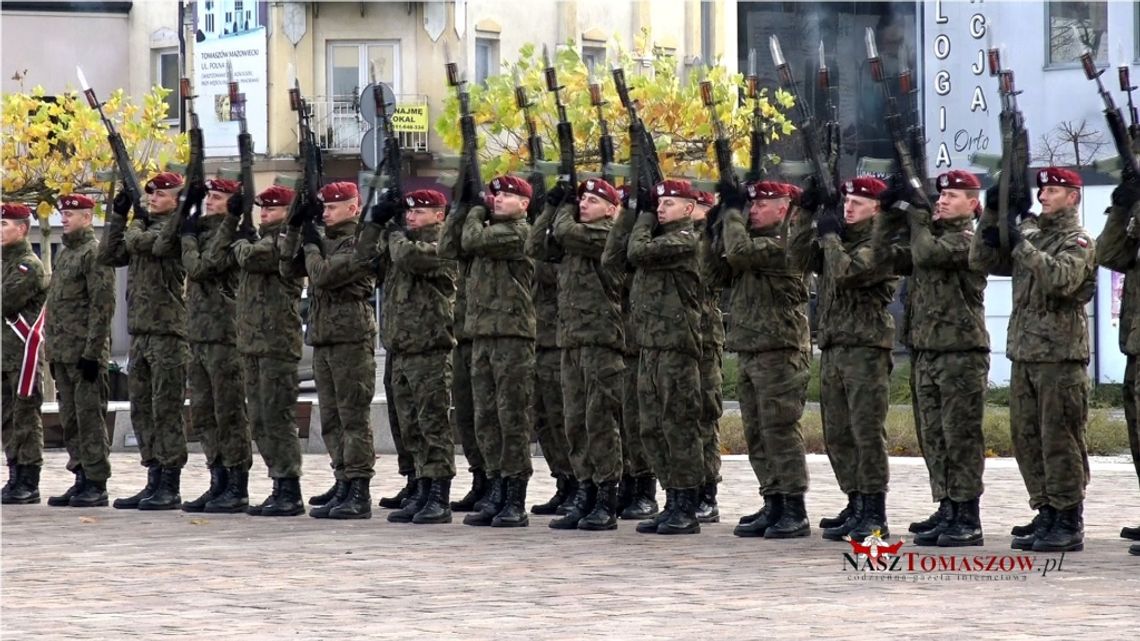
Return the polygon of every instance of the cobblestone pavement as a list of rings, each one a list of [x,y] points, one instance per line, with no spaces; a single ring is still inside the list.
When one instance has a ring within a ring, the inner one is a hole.
[[[637,534],[629,521],[611,533],[557,532],[546,527],[550,517],[531,517],[530,528],[507,530],[451,525],[421,526],[389,524],[379,508],[368,522],[331,522],[302,517],[280,519],[30,506],[5,506],[2,511],[2,601],[0,635],[5,639],[241,639],[245,641],[292,639],[762,639],[856,639],[886,632],[894,638],[1079,639],[1135,639],[1140,625],[1140,557],[1129,556],[1118,528],[1140,523],[1140,492],[1132,465],[1121,458],[1095,462],[1086,511],[1086,551],[1065,555],[1060,568],[1041,575],[1046,560],[1059,564],[1061,555],[1037,555],[1032,572],[983,572],[963,577],[943,572],[857,572],[843,565],[848,544],[821,541],[815,522],[839,510],[843,501],[824,456],[811,456],[811,537],[783,542],[735,538],[730,532],[738,517],[758,505],[751,469],[744,457],[725,457],[721,490],[722,523],[704,526],[701,535],[672,537]],[[983,512],[988,544],[954,556],[1010,555],[1008,528],[1030,517],[1016,467],[1010,459],[988,464]],[[912,546],[906,525],[931,511],[921,460],[892,458],[891,524],[904,539],[903,554],[936,554],[950,551]],[[113,455],[112,497],[131,494],[144,483],[143,471],[132,454]],[[70,485],[62,452],[48,453],[41,486],[46,496]],[[331,478],[324,456],[306,455],[305,496],[324,490]],[[200,454],[183,473],[183,497],[194,498],[208,483]],[[395,491],[400,483],[390,456],[380,460],[372,498]],[[544,500],[553,490],[543,462],[537,458],[528,503]],[[258,460],[251,494],[262,499],[271,486]],[[468,479],[461,473],[454,494],[465,492]]]

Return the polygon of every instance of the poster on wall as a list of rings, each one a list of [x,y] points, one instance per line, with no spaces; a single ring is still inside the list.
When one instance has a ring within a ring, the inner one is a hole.
[[[268,2],[235,0],[206,0],[193,3],[195,40],[193,47],[194,90],[197,94],[195,105],[203,132],[205,155],[211,157],[238,155],[237,137],[239,133],[239,122],[231,120],[228,86],[228,64],[232,66],[233,79],[239,83],[239,91],[245,94],[247,127],[252,137],[255,153],[266,153],[268,112],[267,45]]]

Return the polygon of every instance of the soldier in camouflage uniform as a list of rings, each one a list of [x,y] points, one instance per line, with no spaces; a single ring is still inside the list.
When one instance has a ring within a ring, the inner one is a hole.
[[[1140,361],[1140,262],[1140,226],[1135,221],[1140,194],[1140,177],[1134,176],[1126,179],[1114,190],[1104,229],[1096,241],[1096,258],[1099,265],[1124,275],[1120,314],[1119,343],[1121,350],[1127,357],[1123,383],[1123,396],[1125,415],[1133,462],[1140,479],[1140,422],[1138,418],[1140,395],[1140,376],[1137,371]],[[1140,527],[1126,527],[1121,530],[1121,538],[1140,541]],[[1131,554],[1140,556],[1140,543],[1133,543],[1129,550]]]
[[[99,262],[112,267],[128,266],[128,329],[131,335],[128,390],[131,402],[131,423],[138,442],[142,464],[148,468],[148,482],[139,493],[113,501],[114,508],[151,510],[177,509],[181,506],[180,475],[188,457],[183,413],[188,355],[186,336],[187,309],[184,293],[186,276],[178,234],[181,222],[175,213],[184,179],[178,174],[163,172],[152,178],[144,187],[148,195],[146,209],[136,211],[128,227],[126,217],[132,207],[131,199],[124,190],[116,196],[99,248]],[[198,205],[205,196],[203,187],[198,185],[188,188],[187,200]]]
[[[1035,223],[1028,214],[1031,203],[1028,187],[1020,194],[1014,189],[1007,204],[1009,253],[1001,251],[997,185],[987,191],[986,208],[971,247],[970,264],[975,269],[1002,275],[1012,275],[1013,303],[1008,332],[1007,354],[1012,362],[1010,386],[1010,422],[1014,454],[1027,489],[1031,507],[1039,511],[1032,523],[1015,529],[1012,548],[1040,551],[1077,551],[1083,549],[1083,503],[1089,472],[1085,435],[1090,384],[1087,370],[1090,354],[1086,304],[1094,297],[1096,272],[1094,242],[1080,224],[1081,176],[1074,171],[1052,167],[1039,171],[1037,179],[1041,216]]]
[[[897,283],[889,263],[876,263],[871,242],[873,220],[880,210],[878,198],[887,185],[874,177],[859,177],[842,183],[845,199],[842,212],[836,203],[821,202],[823,189],[814,188],[803,194],[804,214],[821,208],[816,221],[817,240],[811,244],[804,257],[795,246],[791,250],[792,261],[818,274],[818,341],[821,351],[821,409],[827,453],[841,490],[848,495],[848,507],[835,518],[821,523],[824,538],[841,541],[845,535],[859,541],[877,530],[883,538],[889,536],[885,503],[889,477],[885,424],[888,403],[894,324],[886,306],[892,301]],[[796,236],[812,223],[810,216],[798,215]]]
[[[218,240],[230,198],[242,189],[238,182],[226,179],[205,180],[206,196],[203,209],[183,221],[181,239],[183,264],[187,272],[187,322],[190,353],[189,380],[191,399],[191,424],[200,441],[210,473],[210,487],[197,499],[181,504],[184,512],[243,513],[248,505],[248,473],[253,461],[239,354],[236,345],[236,295],[240,271],[232,252],[222,251]]]
[[[300,482],[302,459],[295,412],[299,384],[298,365],[302,350],[300,303],[304,271],[298,260],[292,263],[293,272],[285,275],[280,273],[286,218],[295,193],[287,187],[274,185],[259,193],[253,202],[260,207],[260,235],[251,227],[241,224],[244,200],[250,193],[244,185],[241,193],[230,197],[227,216],[210,248],[211,252],[230,252],[239,269],[236,303],[236,331],[251,430],[273,484],[272,492],[262,503],[248,506],[246,513],[257,516],[296,516],[304,513]]]
[[[290,219],[281,260],[282,275],[293,275],[293,261],[298,243],[302,243],[305,268],[309,281],[311,305],[305,340],[313,347],[314,378],[317,388],[323,439],[330,456],[337,487],[329,501],[310,510],[313,518],[354,519],[371,518],[370,481],[374,473],[375,457],[373,435],[370,424],[370,407],[374,392],[376,319],[369,302],[375,290],[375,276],[366,242],[360,245],[367,255],[361,255],[357,248],[359,193],[355,183],[335,182],[323,187],[317,195],[308,196],[306,207],[297,207]],[[314,223],[317,215],[324,217],[325,231],[323,237]]]
[[[501,492],[492,491],[481,510],[465,517],[464,524],[500,527],[519,527],[529,525],[525,507],[526,487],[532,471],[529,449],[533,385],[535,318],[532,296],[534,264],[524,253],[530,227],[525,218],[532,190],[527,181],[511,176],[502,176],[491,181],[489,191],[495,197],[493,214],[481,205],[472,206],[463,213],[462,249],[473,257],[466,284],[466,331],[473,336],[471,372],[474,398],[476,435],[490,471],[498,473]]]
[[[1,284],[4,320],[2,352],[2,437],[10,475],[2,493],[2,504],[28,504],[40,502],[39,479],[42,464],[43,432],[41,414],[42,396],[39,350],[43,334],[43,310],[46,297],[47,281],[42,263],[32,250],[27,238],[32,220],[31,210],[23,204],[5,203],[2,207],[2,251],[3,271]]]
[[[69,457],[67,469],[75,474],[75,484],[61,495],[48,498],[48,505],[80,507],[108,506],[106,484],[111,472],[109,458],[110,446],[105,419],[108,393],[107,364],[110,358],[111,322],[115,307],[114,270],[97,262],[98,244],[92,226],[94,201],[81,193],[61,197],[57,203],[63,226],[63,247],[55,257],[46,305],[45,336],[45,354],[51,368],[59,396],[59,416]]]
[[[719,420],[723,413],[722,392],[723,378],[722,367],[725,338],[723,315],[718,305],[724,282],[704,268],[713,264],[709,259],[713,237],[713,230],[706,218],[709,210],[715,203],[715,197],[711,192],[697,191],[693,219],[695,228],[703,240],[698,246],[704,292],[701,307],[701,357],[699,362],[701,389],[700,427],[703,459],[705,467],[705,480],[701,489],[701,497],[697,512],[697,519],[703,523],[714,523],[720,520],[717,498],[717,492],[720,476],[721,458],[719,436]]]

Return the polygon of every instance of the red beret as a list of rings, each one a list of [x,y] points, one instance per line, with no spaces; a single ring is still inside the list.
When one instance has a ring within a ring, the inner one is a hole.
[[[255,198],[253,202],[259,206],[266,207],[288,206],[296,196],[294,190],[281,185],[273,185],[259,193]]]
[[[439,191],[428,189],[423,189],[410,192],[406,194],[405,199],[408,207],[442,208],[447,205],[447,200],[445,195]]]
[[[706,191],[696,191],[695,194],[697,203],[707,207],[711,207],[715,204],[716,198],[713,193]]]
[[[980,190],[981,184],[977,177],[972,173],[962,170],[951,170],[940,175],[937,180],[936,185],[938,193],[945,189]]]
[[[335,202],[354,201],[359,198],[359,192],[357,186],[351,182],[343,181],[331,183],[322,187],[319,193],[319,199],[323,202]]]
[[[690,182],[683,180],[668,179],[658,183],[655,187],[656,193],[658,197],[673,197],[696,200],[696,196]]]
[[[57,209],[61,211],[70,210],[76,210],[93,209],[95,205],[94,200],[87,196],[82,194],[68,194],[60,197],[57,201]]]
[[[798,186],[790,183],[783,183],[787,196],[794,202],[797,204],[803,193],[803,189]]]
[[[503,175],[492,180],[489,186],[489,191],[492,195],[496,195],[501,192],[515,194],[521,197],[531,198],[533,194],[532,189],[528,182],[519,177],[508,175]]]
[[[1079,174],[1071,170],[1059,167],[1049,167],[1039,171],[1037,177],[1037,184],[1039,188],[1051,185],[1072,188],[1081,188],[1083,184],[1082,180]]]
[[[147,194],[153,193],[156,190],[163,190],[179,188],[183,185],[184,181],[182,176],[173,172],[162,172],[151,178],[146,184],[144,188]]]
[[[748,198],[754,200],[775,199],[788,197],[787,186],[782,183],[773,181],[758,181],[747,185],[747,192]]]
[[[31,210],[28,206],[21,203],[4,203],[2,206],[2,218],[9,220],[27,220],[31,218]]]
[[[876,199],[887,187],[886,183],[879,179],[872,176],[861,176],[844,182],[843,189],[844,194]]]
[[[613,205],[619,205],[621,201],[621,197],[617,189],[611,185],[608,181],[600,178],[591,178],[584,181],[578,185],[577,194],[580,199],[586,193],[590,193],[599,197]]]
[[[219,178],[205,180],[205,186],[208,191],[216,191],[229,194],[237,194],[241,186],[240,182],[234,180]]]

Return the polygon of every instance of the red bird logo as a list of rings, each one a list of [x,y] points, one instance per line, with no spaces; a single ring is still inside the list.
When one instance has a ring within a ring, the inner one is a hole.
[[[875,560],[881,557],[885,558],[893,556],[897,556],[900,549],[905,541],[901,539],[892,545],[886,545],[884,541],[881,537],[881,531],[875,530],[861,542],[855,541],[848,536],[844,536],[844,540],[848,541],[852,548],[853,552],[856,556],[864,556],[871,560]]]

